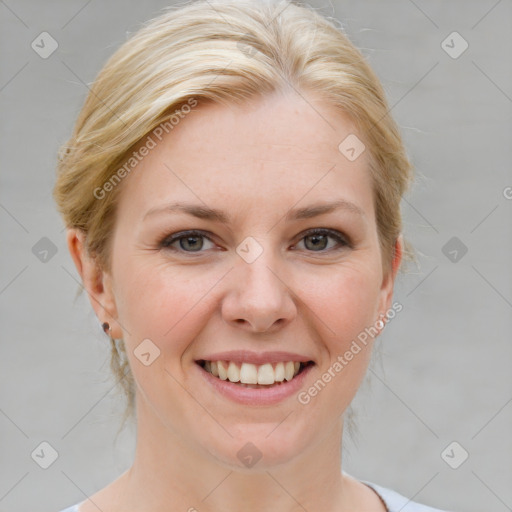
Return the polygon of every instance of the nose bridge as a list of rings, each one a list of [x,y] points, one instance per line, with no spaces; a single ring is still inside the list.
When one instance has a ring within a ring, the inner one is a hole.
[[[265,294],[267,302],[274,297],[280,296],[283,291],[283,282],[278,278],[278,274],[276,270],[275,258],[266,257],[262,256],[252,263],[240,262],[239,265],[240,269],[239,274],[240,283],[244,291],[256,298],[261,294]]]
[[[285,288],[282,281],[278,277],[278,269],[280,266],[269,241],[264,245],[252,238],[243,242],[237,249],[240,259],[237,263],[237,272],[242,292],[252,298],[252,300],[263,300],[267,303],[278,300],[284,292]]]
[[[275,251],[272,250],[269,238],[266,244],[258,242],[252,237],[247,238],[237,248],[238,259],[231,279],[230,291],[224,305],[224,314],[227,320],[246,324],[257,330],[267,330],[277,322],[281,323],[285,320],[290,320],[294,314],[295,308],[290,292],[283,277],[279,275],[281,266]]]

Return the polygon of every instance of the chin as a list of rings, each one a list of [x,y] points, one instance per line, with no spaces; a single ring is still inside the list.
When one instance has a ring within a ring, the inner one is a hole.
[[[234,437],[223,436],[224,443],[220,442],[219,436],[204,448],[221,464],[234,471],[256,473],[274,469],[293,460],[300,453],[307,448],[308,442],[304,435],[290,433],[288,428],[279,433],[280,425],[275,423],[271,424],[244,424],[235,429],[227,429]]]

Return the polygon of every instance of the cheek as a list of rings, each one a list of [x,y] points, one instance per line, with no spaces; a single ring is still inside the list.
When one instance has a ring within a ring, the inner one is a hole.
[[[380,288],[378,284],[379,275],[369,267],[354,267],[331,275],[329,279],[323,281],[315,280],[316,286],[311,280],[309,289],[304,282],[304,295],[306,304],[313,311],[318,332],[322,335],[321,343],[326,352],[327,358],[323,360],[317,376],[311,387],[303,390],[299,397],[300,404],[315,404],[308,410],[312,417],[319,415],[326,424],[342,415],[354,397],[366,373],[371,356],[373,343],[376,333],[372,331],[375,321]]]
[[[180,387],[175,380],[184,381],[186,369],[181,366],[182,357],[191,341],[197,337],[203,327],[208,296],[207,291],[214,286],[216,280],[211,276],[200,279],[189,279],[186,272],[171,271],[159,265],[133,264],[125,266],[123,272],[118,273],[118,284],[116,291],[119,320],[123,329],[126,348],[132,371],[139,390],[148,402],[155,404],[160,403],[159,407],[180,407],[180,403],[187,403],[187,397],[181,394]],[[145,365],[142,355],[148,351],[150,355]]]
[[[379,276],[371,266],[347,266],[335,272],[326,273],[325,276],[308,276],[301,284],[301,291],[299,295],[307,305],[318,318],[319,322],[323,324],[332,349],[336,344],[340,350],[363,330],[375,322],[380,290]]]
[[[196,332],[200,331],[208,302],[208,292],[222,276],[211,272],[201,272],[198,267],[178,271],[161,264],[133,264],[124,266],[124,272],[118,275],[120,284],[117,288],[118,294],[118,312],[120,320],[127,332],[127,342],[133,350],[142,339],[149,337],[163,352],[177,354],[182,353]]]

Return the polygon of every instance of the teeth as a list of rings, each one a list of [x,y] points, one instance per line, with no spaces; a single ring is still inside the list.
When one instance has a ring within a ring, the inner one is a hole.
[[[228,380],[232,382],[236,382],[240,381],[240,371],[239,366],[232,362],[230,362],[228,368],[227,372],[227,376]]]
[[[227,370],[224,364],[225,363],[221,361],[217,361],[217,366],[219,377],[222,380],[227,380]]]
[[[284,365],[282,362],[278,362],[276,366],[275,371],[275,381],[278,382],[282,382],[285,378],[285,370]]]
[[[260,365],[256,365],[249,363],[244,363],[240,364],[230,361],[205,361],[204,369],[213,375],[223,380],[228,380],[231,382],[239,382],[242,384],[257,385],[271,385],[277,382],[290,381],[300,370],[301,363],[292,361],[284,362],[279,362],[274,365],[267,363]]]
[[[285,364],[285,378],[288,382],[289,381],[293,378],[294,374],[294,362],[290,361]]]
[[[275,380],[275,374],[271,364],[267,363],[259,366],[257,373],[257,383],[261,385],[265,385],[274,384]],[[250,365],[253,366],[256,368],[254,365]]]
[[[242,363],[240,371],[240,382],[248,384],[258,384],[258,371],[255,365],[246,363]],[[229,364],[234,364],[233,362]]]

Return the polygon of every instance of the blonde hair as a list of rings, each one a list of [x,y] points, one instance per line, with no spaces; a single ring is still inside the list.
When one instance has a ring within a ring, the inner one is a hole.
[[[331,18],[324,17],[309,6],[287,1],[198,0],[180,5],[149,21],[111,56],[93,83],[70,139],[60,150],[54,197],[67,228],[78,228],[85,233],[87,250],[105,271],[111,271],[110,248],[118,198],[122,188],[111,181],[126,165],[138,144],[156,128],[167,123],[187,105],[214,102],[227,105],[288,88],[316,93],[329,105],[349,115],[363,138],[369,157],[369,170],[373,178],[376,218],[384,270],[390,270],[395,242],[402,230],[400,201],[412,180],[412,167],[407,157],[397,125],[391,117],[383,88],[363,56]],[[113,342],[111,367],[122,384],[128,400],[127,418],[134,410],[134,383],[122,341],[118,344]],[[412,247],[405,241],[404,261],[415,259]]]

